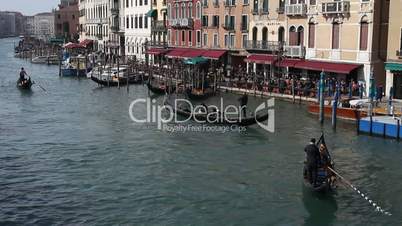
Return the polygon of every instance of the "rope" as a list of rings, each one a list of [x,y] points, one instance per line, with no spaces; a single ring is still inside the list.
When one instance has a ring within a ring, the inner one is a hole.
[[[327,168],[340,178],[356,192],[364,199],[370,203],[375,209],[375,211],[381,212],[382,213],[388,216],[391,216],[392,214],[390,212],[386,211],[382,208],[376,203],[373,200],[369,199],[369,197],[362,192],[347,180],[338,173],[333,169],[330,167]]]

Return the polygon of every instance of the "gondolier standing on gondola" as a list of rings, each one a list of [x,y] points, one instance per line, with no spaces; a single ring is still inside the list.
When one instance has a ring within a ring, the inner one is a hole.
[[[318,147],[316,146],[316,142],[315,138],[310,139],[310,143],[306,146],[304,150],[306,154],[306,158],[305,173],[308,179],[312,185],[316,184],[317,173],[317,169],[318,163],[320,159],[320,153]]]
[[[247,109],[248,97],[246,93],[244,93],[244,95],[240,98],[239,99],[241,110],[243,118],[244,117],[246,117]]]
[[[22,66],[19,76],[19,83],[25,80],[26,80],[26,76],[28,76],[26,72]]]

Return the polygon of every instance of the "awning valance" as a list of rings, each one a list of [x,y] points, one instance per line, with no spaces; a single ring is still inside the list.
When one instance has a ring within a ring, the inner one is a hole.
[[[176,48],[171,50],[166,54],[167,57],[172,58],[180,58],[183,53],[184,53],[185,49],[180,48]]]
[[[188,50],[187,48],[181,56],[181,58],[192,58],[202,56],[205,51],[206,50],[198,49],[191,49],[189,48]]]
[[[159,48],[151,48],[149,49],[148,49],[147,53],[151,55],[159,55],[164,54],[169,51],[167,49]]]
[[[298,63],[302,61],[303,60],[298,59],[284,58],[286,59],[277,60],[275,64],[276,66],[281,67],[293,67]]]
[[[275,61],[275,57],[274,55],[262,54],[250,54],[245,60],[246,62],[250,62],[260,64],[271,64]]]
[[[80,45],[87,47],[92,44],[93,44],[93,40],[87,39],[86,39],[82,41],[81,40]]]
[[[203,57],[215,60],[217,60],[225,54],[227,52],[224,50],[206,50],[202,55]]]
[[[151,17],[155,17],[157,14],[157,10],[156,9],[153,9],[149,10],[146,14],[146,16]]]
[[[385,69],[391,71],[402,71],[402,63],[386,63],[385,65]]]
[[[193,57],[195,58],[187,59],[185,60],[184,63],[190,65],[194,65],[206,63],[208,62],[208,59],[207,59],[203,57]]]
[[[303,69],[307,70],[320,71],[337,73],[344,74],[348,74],[355,69],[359,68],[362,65],[356,64],[340,63],[328,62],[318,61],[314,61],[304,60],[306,61],[301,61],[295,64],[294,67],[295,68]]]

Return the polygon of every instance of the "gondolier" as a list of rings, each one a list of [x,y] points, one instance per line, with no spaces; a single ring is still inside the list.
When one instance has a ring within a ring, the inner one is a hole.
[[[244,93],[244,95],[240,98],[239,99],[241,110],[243,118],[244,117],[246,117],[247,109],[248,97],[246,93]]]
[[[305,171],[307,174],[307,179],[309,180],[310,184],[314,185],[316,184],[317,172],[317,168],[318,162],[320,158],[320,153],[318,148],[315,143],[316,143],[315,137],[310,140],[310,143],[306,146],[304,150],[306,154],[306,167]]]
[[[21,82],[25,80],[27,79],[24,77],[28,76],[26,72],[22,66],[19,76],[19,82]]]

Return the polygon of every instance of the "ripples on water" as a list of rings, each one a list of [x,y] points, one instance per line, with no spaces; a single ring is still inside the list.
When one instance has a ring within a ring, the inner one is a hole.
[[[304,157],[303,147],[311,136],[319,137],[321,129],[315,116],[307,115],[305,107],[277,101],[276,110],[276,134],[269,134],[256,127],[249,128],[247,132],[226,134],[214,133],[168,133],[159,131],[154,127],[146,127],[129,122],[128,107],[131,100],[148,95],[146,88],[141,86],[131,86],[128,95],[125,89],[99,88],[87,79],[61,78],[57,76],[57,67],[30,64],[11,56],[12,39],[0,40],[0,120],[0,225],[114,225],[118,224],[139,225],[361,225],[397,225],[401,223],[401,162],[401,145],[393,141],[356,135],[353,124],[340,123],[336,134],[331,130],[327,122],[323,129],[327,135],[327,140],[339,171],[384,208],[394,213],[393,217],[386,217],[374,212],[372,207],[348,189],[341,187],[336,195],[328,196],[318,196],[303,188],[301,181],[302,162]],[[35,87],[32,93],[22,93],[15,88],[18,70],[22,65],[26,68],[36,82],[41,84],[48,92]],[[226,100],[235,101],[238,97],[225,93]],[[260,99],[250,98],[251,105],[259,103]],[[141,112],[145,109],[135,109]]]

